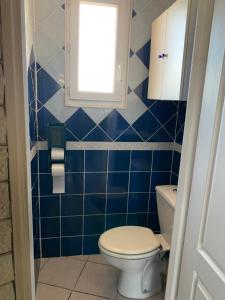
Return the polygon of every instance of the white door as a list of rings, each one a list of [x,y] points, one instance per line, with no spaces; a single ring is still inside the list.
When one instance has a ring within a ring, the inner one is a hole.
[[[181,270],[177,300],[204,300],[206,299],[225,300],[225,0],[215,0],[213,20],[210,43],[202,106],[198,138],[191,192],[187,226],[185,235],[184,250],[182,260]]]

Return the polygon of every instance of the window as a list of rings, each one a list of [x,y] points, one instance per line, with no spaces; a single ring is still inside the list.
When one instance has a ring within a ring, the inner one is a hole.
[[[66,46],[65,50],[66,60],[65,96],[67,106],[115,108],[126,108],[127,86],[127,74],[129,46],[129,36],[131,12],[131,0],[90,0],[86,1],[78,0],[68,0],[66,4]]]

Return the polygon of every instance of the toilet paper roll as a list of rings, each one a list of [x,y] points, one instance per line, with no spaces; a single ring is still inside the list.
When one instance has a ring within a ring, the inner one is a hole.
[[[51,151],[51,160],[55,161],[59,161],[60,159],[60,161],[64,160],[64,149],[62,148],[52,148]]]
[[[52,176],[64,176],[65,174],[65,165],[63,164],[59,164],[60,163],[56,164],[52,164],[51,168],[52,172]]]
[[[53,182],[52,180],[53,186],[53,194],[60,193],[65,193],[65,168],[64,164],[52,164],[51,168],[52,172],[52,176]]]

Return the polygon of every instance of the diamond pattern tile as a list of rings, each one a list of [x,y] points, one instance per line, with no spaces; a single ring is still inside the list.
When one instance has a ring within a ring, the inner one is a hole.
[[[49,112],[53,115],[62,123],[66,122],[78,109],[77,107],[71,107],[65,106],[65,92],[63,88],[59,89],[49,101],[44,104],[45,108],[47,108]]]
[[[61,88],[59,84],[42,68],[37,72],[37,88],[38,92],[37,94],[38,100],[44,104],[45,103],[52,97],[53,97],[56,92]]]
[[[109,115],[109,114],[113,109],[96,108],[95,108],[83,108],[83,109],[93,121],[97,124],[98,124],[105,119],[106,116]]]
[[[73,114],[70,119],[67,120],[66,125],[66,126],[71,132],[72,133],[81,140],[94,128],[96,124],[94,122],[84,111],[84,110],[80,108],[80,109]]]
[[[133,55],[129,60],[129,64],[128,79],[129,85],[131,89],[134,89],[145,80],[148,76],[148,69],[147,69],[136,55]]]
[[[140,98],[147,107],[151,106],[154,103],[148,99],[147,100],[148,88],[148,78],[147,78],[137,86],[134,90],[135,94]]]
[[[92,130],[84,139],[84,141],[112,141],[112,139],[98,126]]]
[[[114,140],[128,128],[129,126],[128,122],[121,116],[117,110],[113,110],[100,124],[100,127]]]
[[[48,137],[47,134],[48,125],[51,124],[56,124],[60,122],[44,107],[42,107],[38,112],[38,131],[39,139],[42,140],[47,140]]]
[[[150,41],[148,41],[143,47],[136,52],[136,54],[138,57],[146,67],[147,68],[149,68],[150,54]]]
[[[177,108],[174,104],[173,106],[171,101],[156,101],[149,109],[152,114],[159,120],[161,124],[163,124],[169,120],[177,111]]]
[[[63,50],[59,50],[59,51],[44,67],[44,69],[62,86],[64,86],[65,74],[65,53]]]
[[[143,141],[143,140],[132,127],[131,125],[121,136],[120,135],[116,141],[121,142],[139,142]]]

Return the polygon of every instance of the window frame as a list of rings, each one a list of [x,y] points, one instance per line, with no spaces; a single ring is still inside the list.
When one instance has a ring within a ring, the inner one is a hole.
[[[106,108],[127,108],[128,80],[128,66],[130,43],[130,33],[132,10],[132,0],[67,0],[65,8],[65,85],[65,102],[66,106],[81,107]],[[78,59],[79,47],[78,43],[79,39],[79,7],[80,3],[95,3],[101,5],[102,3],[108,6],[118,6],[117,40],[115,67],[115,83],[114,94],[110,93],[88,92],[80,92],[78,89]],[[76,85],[74,85],[74,81],[72,81],[72,77],[77,78]],[[71,36],[75,36],[76,37],[72,40]]]

